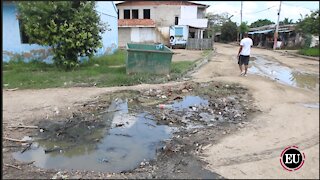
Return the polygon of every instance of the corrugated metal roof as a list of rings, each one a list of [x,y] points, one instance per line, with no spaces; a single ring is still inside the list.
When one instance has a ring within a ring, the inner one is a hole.
[[[279,33],[284,32],[292,32],[294,30],[280,30],[278,31]]]
[[[275,30],[263,30],[261,31],[248,32],[248,34],[258,34],[267,33]]]

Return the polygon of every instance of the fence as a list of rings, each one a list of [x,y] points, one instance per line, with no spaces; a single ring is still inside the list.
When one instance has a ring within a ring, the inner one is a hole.
[[[213,48],[213,39],[203,39],[189,38],[187,44],[186,49],[199,50],[210,50],[208,49],[212,50]]]

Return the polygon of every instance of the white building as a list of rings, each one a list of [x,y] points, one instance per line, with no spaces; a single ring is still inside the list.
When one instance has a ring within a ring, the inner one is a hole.
[[[169,43],[169,27],[173,25],[189,25],[189,38],[203,38],[203,31],[207,28],[208,20],[204,18],[206,9],[210,6],[186,1],[126,1],[117,4],[119,22],[118,20],[119,46],[125,47],[128,42],[141,43],[162,43],[168,45]]]

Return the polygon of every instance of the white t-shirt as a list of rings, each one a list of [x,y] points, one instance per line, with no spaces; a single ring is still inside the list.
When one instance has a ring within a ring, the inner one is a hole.
[[[240,55],[248,56],[250,55],[250,51],[251,47],[253,44],[253,43],[252,39],[247,37],[248,38],[243,38],[240,42],[241,47],[242,45],[242,51],[241,49]]]

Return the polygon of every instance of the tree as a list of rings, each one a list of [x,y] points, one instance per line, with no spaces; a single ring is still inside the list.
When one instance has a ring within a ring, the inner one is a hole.
[[[242,34],[245,32],[248,32],[249,30],[249,26],[248,28],[247,22],[242,22],[240,26],[239,26],[240,40],[242,38]]]
[[[229,21],[232,16],[231,17],[228,13],[214,14],[209,12],[209,13],[206,14],[206,18],[208,19],[208,26],[212,33],[213,32],[221,32],[221,28],[222,24],[223,24],[228,21]]]
[[[25,30],[27,35],[30,39],[30,43],[37,43],[37,44],[51,47],[54,55],[53,59],[55,64],[68,70],[79,65],[78,58],[80,56],[92,56],[98,48],[102,46],[101,39],[102,39],[101,34],[107,30],[107,25],[100,22],[100,18],[95,9],[95,1],[44,1],[31,1],[29,2],[19,2],[18,7],[19,17]]]
[[[298,20],[296,29],[297,27],[298,32],[303,32],[301,33],[308,34],[319,35],[319,31],[320,27],[319,22],[320,24],[319,14],[319,10],[313,12],[312,11],[310,15],[306,15],[302,20],[302,18]]]
[[[236,23],[231,21],[227,21],[229,22],[226,22],[222,25],[221,30],[221,40],[224,41],[229,42],[238,40],[237,39],[237,33],[238,29]]]
[[[240,26],[239,27],[239,32],[242,33],[250,31],[249,30],[249,26],[248,28],[247,22],[242,22]]]
[[[259,27],[272,24],[276,24],[275,23],[267,19],[260,19],[256,21],[252,23],[251,23],[250,27],[253,28]]]
[[[284,20],[279,22],[279,25],[294,24],[292,19],[289,20],[289,18],[285,18]]]

